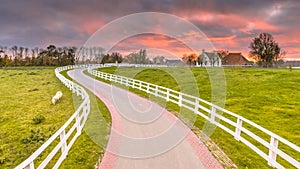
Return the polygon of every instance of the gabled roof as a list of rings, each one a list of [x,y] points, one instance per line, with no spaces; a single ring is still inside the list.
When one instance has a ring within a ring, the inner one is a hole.
[[[223,58],[223,64],[228,65],[245,65],[253,63],[249,61],[240,53],[229,53],[228,55]]]
[[[201,55],[202,54],[204,53],[210,58],[217,56],[219,55],[214,52],[208,52],[202,51]]]

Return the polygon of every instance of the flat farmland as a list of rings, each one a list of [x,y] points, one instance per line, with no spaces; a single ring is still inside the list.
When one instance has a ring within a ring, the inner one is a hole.
[[[226,95],[225,108],[250,120],[294,143],[299,146],[300,144],[300,107],[299,103],[300,97],[300,70],[294,70],[290,72],[288,69],[271,69],[249,68],[225,68],[224,73],[226,80]],[[270,168],[266,161],[245,145],[235,140],[232,136],[217,127],[211,138],[240,168]],[[184,81],[185,77],[182,68],[121,68],[111,67],[109,68],[100,68],[99,71],[112,73],[133,78],[174,89],[180,91],[180,87],[177,80],[172,77],[172,74],[179,74],[180,80]],[[191,68],[191,71],[194,75],[201,98],[211,101],[211,87],[209,74],[205,68]],[[205,122],[199,115],[194,125],[200,129],[202,129]],[[174,104],[168,103],[167,108],[175,112],[180,109]],[[150,97],[145,93],[141,92],[134,89],[129,89],[145,97]],[[185,84],[185,89],[192,88],[191,82],[187,80]],[[300,155],[296,152],[292,152],[292,156],[299,161]],[[269,142],[270,138],[260,133],[255,133]],[[287,147],[281,145],[278,146],[287,151],[292,151]],[[279,161],[283,162],[288,168],[292,167],[278,157]],[[265,152],[269,152],[265,148],[257,144]]]
[[[0,69],[0,158],[0,168],[14,168],[32,154],[36,150],[53,134],[71,117],[81,100],[75,95],[56,78],[54,72],[54,67],[36,67],[34,68],[21,67],[10,69]],[[84,130],[82,134],[77,140],[71,149],[67,158],[62,165],[62,168],[94,168],[100,156],[104,153],[103,149],[92,140]],[[102,124],[110,123],[110,115],[104,104],[94,97],[91,97],[92,108],[88,121],[99,116],[95,111],[100,109],[101,113],[105,114],[106,119],[99,119],[108,121]],[[59,90],[64,94],[62,100],[55,105],[52,105],[51,100],[52,96]],[[100,130],[104,140],[109,132],[109,128],[104,124]],[[35,161],[35,166],[37,166],[46,155],[43,155]],[[50,163],[49,169],[53,163]],[[51,143],[50,148],[53,147]],[[46,149],[47,152],[51,151]]]

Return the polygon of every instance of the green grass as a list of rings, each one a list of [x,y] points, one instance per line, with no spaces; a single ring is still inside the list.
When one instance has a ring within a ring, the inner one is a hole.
[[[44,69],[41,67],[30,68],[23,67],[16,69],[8,69],[0,70],[0,159],[0,168],[12,168],[16,166],[26,159],[54,133],[67,121],[74,112],[80,101],[79,97],[74,96],[71,91],[62,84],[55,76],[53,67],[48,67]],[[93,168],[99,158],[103,152],[102,148],[96,144],[87,128],[92,124],[93,118],[97,118],[100,110],[101,115],[108,124],[110,120],[109,112],[103,104],[91,94],[91,102],[96,104],[92,104],[91,113],[82,134],[77,140],[70,151],[67,160],[62,164],[62,168]],[[51,104],[51,97],[60,89],[63,94],[62,100],[55,106]],[[102,137],[103,145],[108,141],[106,136],[109,132],[107,125],[97,125],[102,129],[100,133]],[[43,153],[42,156],[36,160],[35,166],[40,163],[41,159],[45,157]],[[55,145],[51,144],[50,149]],[[46,149],[47,153],[51,150]]]
[[[296,70],[292,72],[286,69],[270,69],[246,68],[244,69],[225,69],[226,85],[226,97],[225,108],[246,118],[281,136],[300,146],[300,108],[299,104],[300,96],[300,71]],[[194,87],[193,82],[185,76],[184,71],[180,68],[122,68],[110,67],[100,69],[101,71],[126,76],[148,82],[171,88],[186,93],[197,95],[197,93],[189,93]],[[265,160],[260,157],[253,151],[242,143],[235,140],[232,136],[217,128],[211,136],[211,139],[241,168],[270,168]],[[211,86],[209,77],[205,68],[192,68],[191,70],[197,82],[197,87],[200,97],[209,101],[214,100],[211,96]],[[177,106],[170,103],[166,103],[166,108],[173,112],[177,112],[181,111],[181,115],[186,116],[191,113],[181,109]],[[201,117],[197,117],[194,125],[201,129],[204,127],[205,122]],[[132,89],[128,89],[145,97],[152,97],[145,93]],[[269,138],[260,132],[254,132],[269,142]],[[300,161],[300,154],[293,151],[293,157]],[[278,145],[286,151],[291,151],[286,146]],[[258,144],[253,142],[265,152],[269,152]],[[283,162],[288,169],[292,167]]]
[[[35,70],[26,69],[22,70],[0,70],[0,103],[1,107],[0,112],[0,160],[1,158],[0,168],[11,168],[16,166],[28,157],[52,134],[63,125],[66,120],[74,113],[74,108],[72,104],[72,94],[54,75],[54,69],[40,70]],[[31,130],[36,131],[40,130],[41,134],[41,138],[30,143],[22,143],[22,139],[29,139],[32,134]],[[58,90],[62,91],[64,95],[62,100],[55,106],[51,104],[51,98]],[[39,124],[35,124],[33,120],[35,117],[40,115],[46,119]]]
[[[91,110],[85,125],[83,129],[82,134],[76,141],[69,152],[67,158],[63,162],[60,168],[72,168],[91,169],[95,168],[95,165],[98,165],[102,157],[103,157],[108,140],[108,136],[110,132],[111,120],[110,112],[109,111],[103,102],[99,99],[92,93],[89,90],[85,89],[89,95],[90,99]],[[60,73],[67,78],[71,80],[67,74],[67,70]]]

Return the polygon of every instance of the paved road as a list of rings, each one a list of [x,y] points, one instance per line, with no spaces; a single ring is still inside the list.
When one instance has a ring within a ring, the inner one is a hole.
[[[82,85],[87,88],[103,101],[110,111],[112,118],[112,125],[111,132],[105,154],[99,167],[101,169],[110,169],[114,168],[119,169],[190,169],[213,168],[223,168],[212,155],[202,142],[200,142],[196,135],[176,117],[165,109],[155,103],[122,89],[116,87],[93,79],[84,74],[82,69],[68,71],[69,76]]]

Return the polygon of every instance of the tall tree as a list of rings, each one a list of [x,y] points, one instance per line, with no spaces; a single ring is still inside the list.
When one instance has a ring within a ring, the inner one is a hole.
[[[13,56],[14,59],[17,55],[17,51],[18,47],[16,46],[12,46],[11,49]]]
[[[192,66],[190,65],[195,65],[196,63],[197,58],[198,58],[196,54],[194,53],[188,55],[184,54],[182,58],[188,65],[189,63],[190,68]]]
[[[264,67],[269,67],[273,65],[273,61],[280,55],[281,51],[281,50],[278,44],[274,39],[272,35],[268,33],[261,33],[257,38],[256,36],[250,44],[250,53],[253,59],[254,59],[259,62],[258,63]]]
[[[224,62],[224,58],[229,55],[229,51],[227,50],[221,50],[223,49],[217,51],[217,52],[220,57],[220,58],[222,62],[223,64]]]
[[[3,58],[5,54],[5,48],[4,50],[5,47],[4,46],[0,46],[0,58],[1,58],[3,54]]]
[[[112,62],[115,63],[116,62],[120,63],[124,60],[123,59],[121,54],[117,52],[113,52],[111,55],[112,59]]]
[[[25,57],[29,57],[29,50],[30,49],[26,48],[24,50]]]
[[[124,58],[124,62],[126,62],[132,64],[148,64],[150,63],[150,59],[148,58],[147,57],[146,49],[142,49],[138,52],[135,52],[131,53]]]
[[[153,64],[159,64],[160,65],[165,64],[166,60],[167,59],[163,56],[157,56],[152,59],[153,60]]]
[[[23,58],[24,47],[20,46],[19,48],[19,52],[18,55],[20,59],[24,59]]]

